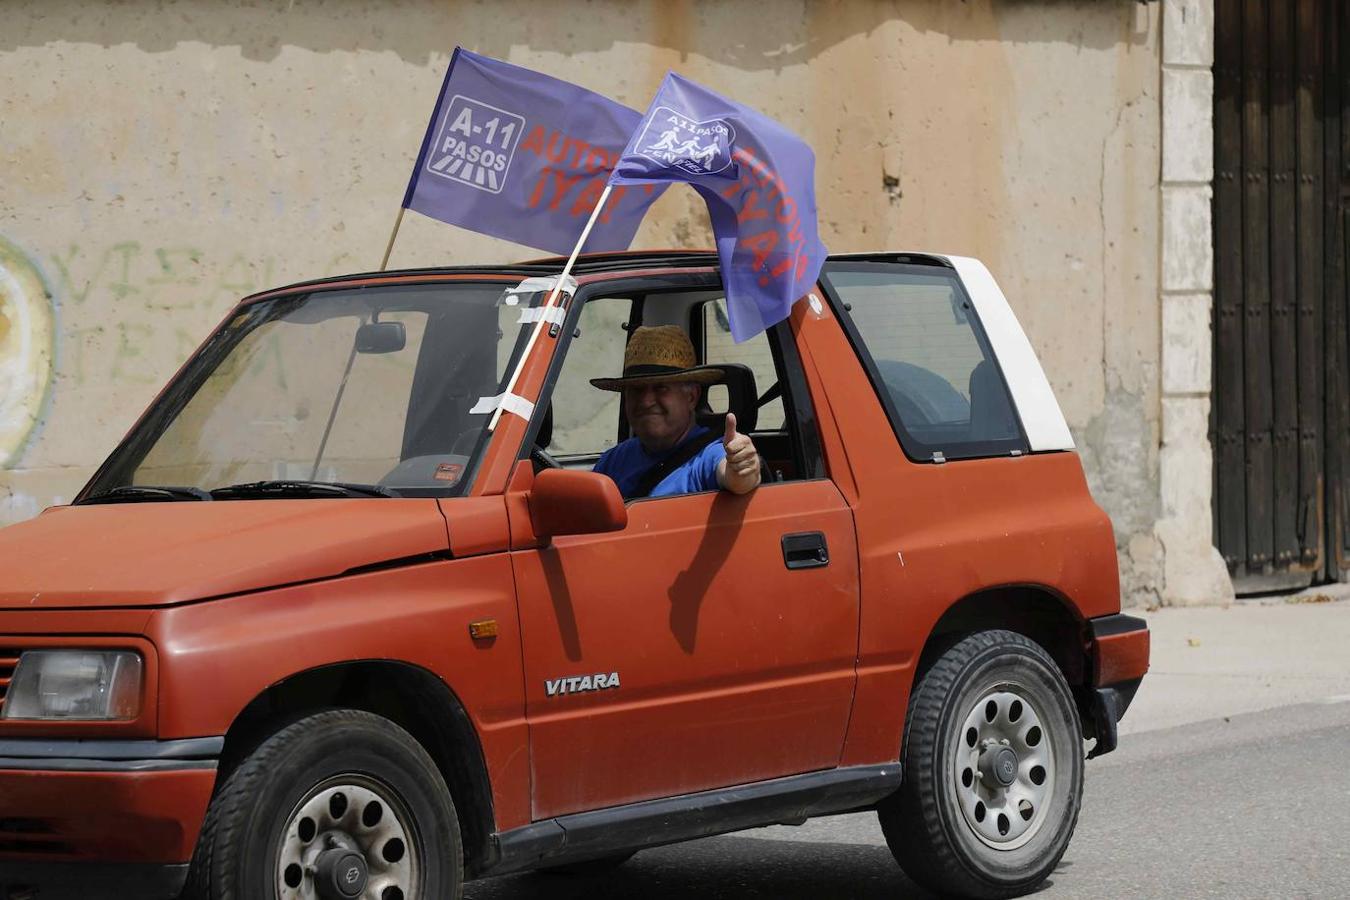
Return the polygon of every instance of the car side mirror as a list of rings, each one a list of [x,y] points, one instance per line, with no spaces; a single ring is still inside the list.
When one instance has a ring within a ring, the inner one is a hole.
[[[406,345],[406,335],[404,323],[397,321],[371,322],[361,324],[356,335],[356,349],[359,354],[383,354],[401,351]]]
[[[534,533],[543,539],[557,535],[598,533],[622,530],[628,521],[627,509],[614,481],[607,476],[590,472],[555,469],[545,469],[537,474],[527,498]]]

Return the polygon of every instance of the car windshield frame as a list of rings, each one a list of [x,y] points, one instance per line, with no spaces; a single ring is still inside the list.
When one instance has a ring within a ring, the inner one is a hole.
[[[253,331],[314,300],[322,301],[329,295],[373,297],[377,292],[394,294],[411,290],[444,290],[446,303],[453,303],[452,293],[459,289],[499,289],[495,308],[504,304],[520,310],[543,304],[548,292],[517,293],[512,290],[521,284],[520,276],[486,274],[469,278],[428,278],[379,284],[340,282],[271,292],[241,301],[189,358],[95,472],[71,503],[118,502],[117,489],[138,486],[134,476],[148,455],[212,375]],[[470,495],[494,433],[486,428],[490,415],[483,415],[481,428],[457,481],[447,486],[394,486],[392,496],[449,498]],[[291,489],[236,492],[220,485],[221,499],[322,498],[348,495],[381,499],[389,494],[377,485],[353,485],[357,491],[297,490],[295,481],[282,479],[276,483],[289,485]],[[532,327],[521,326],[498,380],[495,393],[501,394],[511,373],[518,366]],[[212,499],[211,494],[189,486],[165,486],[164,500]],[[257,483],[241,487],[257,488]]]

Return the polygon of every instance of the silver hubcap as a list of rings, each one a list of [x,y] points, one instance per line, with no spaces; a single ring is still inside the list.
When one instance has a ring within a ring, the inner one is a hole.
[[[959,804],[969,828],[986,844],[1000,850],[1016,849],[1031,839],[1045,820],[1054,785],[1054,754],[1037,710],[1015,686],[1007,685],[982,697],[967,714],[953,752],[953,775]]]
[[[334,777],[315,787],[295,806],[278,848],[276,883],[278,900],[411,900],[419,895],[420,867],[407,811],[389,787],[366,776],[352,774]]]

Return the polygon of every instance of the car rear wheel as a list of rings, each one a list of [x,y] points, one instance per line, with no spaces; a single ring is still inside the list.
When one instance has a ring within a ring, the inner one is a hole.
[[[1080,809],[1084,761],[1079,715],[1062,673],[1043,648],[1021,634],[994,629],[969,635],[944,651],[916,681],[906,725],[903,789],[880,806],[879,815],[886,841],[899,863],[913,880],[940,894],[984,898],[1006,898],[1031,891],[1051,873],[1068,846]]]
[[[458,819],[448,791],[433,761],[409,734],[387,719],[360,710],[331,710],[304,717],[269,737],[233,771],[210,805],[193,861],[184,900],[426,900],[462,896],[462,851]]]

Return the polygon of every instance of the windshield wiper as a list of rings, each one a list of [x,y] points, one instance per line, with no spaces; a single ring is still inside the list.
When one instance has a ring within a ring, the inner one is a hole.
[[[85,498],[79,501],[79,505],[111,503],[148,502],[192,500],[213,500],[212,494],[198,487],[167,486],[123,485]]]
[[[270,480],[237,484],[214,489],[209,493],[216,499],[254,499],[314,497],[399,497],[397,493],[383,486],[366,484],[296,480]]]

